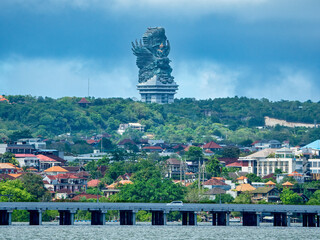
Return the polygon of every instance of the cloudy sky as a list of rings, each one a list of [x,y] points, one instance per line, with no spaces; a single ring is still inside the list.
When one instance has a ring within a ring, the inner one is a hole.
[[[244,96],[256,98],[268,98],[272,100],[320,100],[320,0],[124,0],[0,0],[0,94],[30,94],[34,96],[48,96],[56,98],[67,96],[86,96],[88,83],[90,78],[90,95],[97,97],[139,97],[136,87],[138,76],[138,69],[135,64],[135,57],[131,51],[131,41],[141,38],[147,27],[161,26],[165,27],[167,36],[171,43],[171,50],[169,57],[172,61],[173,75],[180,86],[177,97],[193,97],[200,99],[223,97]]]

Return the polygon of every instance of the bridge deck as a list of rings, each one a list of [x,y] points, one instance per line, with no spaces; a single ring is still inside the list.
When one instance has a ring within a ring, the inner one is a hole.
[[[0,202],[0,210],[71,210],[104,210],[102,211],[111,210],[132,210],[137,211],[141,210],[164,211],[168,212],[171,211],[204,211],[227,212],[235,211],[240,212],[279,212],[302,213],[313,213],[320,214],[320,206],[306,205],[282,205],[236,204],[192,204],[174,205],[170,205],[163,203],[99,203],[65,202]]]

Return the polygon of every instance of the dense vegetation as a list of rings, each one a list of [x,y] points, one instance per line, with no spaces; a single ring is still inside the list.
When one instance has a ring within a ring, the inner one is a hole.
[[[51,138],[61,134],[70,133],[74,136],[105,132],[114,136],[115,141],[120,137],[115,133],[120,123],[137,122],[146,125],[146,131],[169,142],[186,142],[192,140],[196,142],[203,142],[214,139],[214,136],[221,137],[227,141],[237,143],[246,143],[259,139],[268,139],[289,140],[294,144],[306,144],[316,139],[320,133],[320,129],[311,129],[299,128],[293,129],[282,127],[263,129],[255,128],[264,125],[264,117],[268,116],[293,122],[313,123],[320,120],[320,104],[309,101],[304,102],[294,101],[283,101],[273,102],[266,99],[251,99],[243,97],[208,99],[210,100],[178,99],[171,105],[147,104],[134,101],[130,99],[112,98],[105,99],[99,98],[93,98],[87,99],[92,103],[85,109],[77,104],[80,98],[72,97],[66,97],[58,99],[16,95],[18,96],[6,96],[11,103],[0,103],[0,138],[7,138],[16,130],[30,130],[33,136],[40,136]]]

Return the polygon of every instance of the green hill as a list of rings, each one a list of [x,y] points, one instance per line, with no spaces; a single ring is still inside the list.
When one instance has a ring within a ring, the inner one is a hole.
[[[243,97],[208,99],[210,100],[178,99],[171,105],[147,104],[134,101],[130,99],[114,98],[103,99],[99,98],[88,98],[91,103],[86,109],[78,105],[79,97],[66,97],[57,99],[16,95],[18,96],[6,96],[10,103],[0,102],[0,138],[7,138],[13,131],[28,129],[35,136],[52,137],[69,132],[73,135],[81,135],[105,132],[112,134],[117,138],[116,131],[120,123],[139,122],[146,125],[146,131],[170,142],[184,142],[192,140],[196,142],[202,142],[212,139],[214,135],[221,137],[228,142],[240,143],[247,140],[268,139],[289,140],[294,144],[305,144],[319,137],[320,129],[310,129],[298,128],[292,129],[278,126],[274,128],[264,129],[257,129],[256,126],[263,126],[265,116],[286,120],[292,122],[314,123],[315,120],[320,122],[320,103],[292,101],[281,101],[273,102],[266,99],[251,99]]]

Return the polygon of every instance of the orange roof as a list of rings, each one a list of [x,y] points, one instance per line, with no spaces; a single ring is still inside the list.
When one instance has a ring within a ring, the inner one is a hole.
[[[40,161],[44,161],[57,162],[55,159],[51,158],[50,157],[45,155],[40,154],[35,156],[38,158],[39,158]]]
[[[291,183],[287,181],[288,182],[283,183],[282,186],[291,186],[295,185]]]
[[[298,173],[299,172],[295,171],[290,174],[288,174],[288,176],[292,176],[292,177],[296,176],[299,177],[303,177],[303,175]]]
[[[50,168],[45,170],[44,172],[69,172],[67,170],[59,166],[54,166]]]
[[[4,102],[5,101],[9,103],[9,100],[4,97],[1,95],[0,96],[0,102]]]
[[[243,180],[248,178],[244,176],[243,176],[240,177],[236,179],[239,180]]]
[[[0,169],[18,169],[16,166],[10,163],[0,163]]]
[[[203,146],[203,149],[222,149],[222,147],[216,143],[212,141],[208,143]]]
[[[15,178],[17,178],[21,176],[23,174],[21,173],[18,173],[14,174],[7,174]]]
[[[252,185],[248,184],[242,184],[236,187],[236,191],[243,192],[248,191],[252,191],[256,189],[256,187],[255,189]]]
[[[88,187],[97,187],[101,181],[97,179],[92,179],[94,180],[89,181],[87,184]]]
[[[276,185],[274,182],[270,181],[269,181],[264,185]]]
[[[110,189],[114,189],[118,187],[119,185],[132,184],[133,184],[133,182],[129,180],[122,180],[116,183],[113,183],[113,184],[106,186]]]

